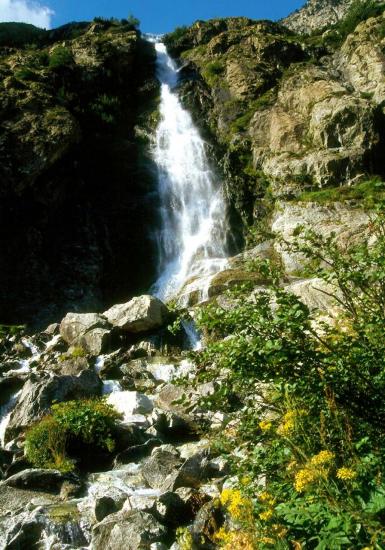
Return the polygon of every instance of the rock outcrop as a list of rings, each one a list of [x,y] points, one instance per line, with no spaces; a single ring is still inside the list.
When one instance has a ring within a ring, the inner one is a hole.
[[[281,23],[290,29],[298,33],[310,33],[313,31],[323,29],[338,22],[346,16],[355,0],[307,0],[304,6],[287,17],[281,20]]]
[[[154,205],[148,201],[148,193],[154,184],[150,160],[146,161],[146,137],[153,123],[153,101],[159,88],[154,73],[154,50],[130,24],[104,21],[83,25],[75,24],[51,31],[42,41],[16,48],[2,45],[0,51],[0,111],[1,115],[0,170],[0,262],[2,266],[0,277],[0,322],[32,322],[40,327],[63,316],[68,311],[90,311],[105,307],[150,286],[153,270],[154,245],[145,226],[154,216]],[[132,263],[133,256],[136,260],[135,270]]]

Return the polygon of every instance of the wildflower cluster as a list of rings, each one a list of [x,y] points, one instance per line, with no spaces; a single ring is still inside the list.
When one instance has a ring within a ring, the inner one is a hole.
[[[285,413],[281,422],[277,429],[277,433],[282,436],[288,436],[294,432],[298,424],[298,419],[303,416],[306,415],[306,411],[300,409],[295,410],[290,410]]]

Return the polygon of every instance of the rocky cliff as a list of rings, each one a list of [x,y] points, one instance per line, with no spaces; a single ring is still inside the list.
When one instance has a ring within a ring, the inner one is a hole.
[[[170,49],[179,56],[185,78],[179,89],[182,99],[195,113],[197,122],[206,121],[203,129],[214,144],[225,179],[229,196],[235,208],[246,224],[270,227],[268,220],[277,215],[274,210],[282,200],[298,201],[306,191],[308,202],[312,193],[322,189],[339,190],[350,189],[353,196],[360,184],[384,173],[382,157],[384,126],[383,104],[384,56],[384,18],[382,14],[363,20],[343,41],[321,33],[310,38],[289,31],[279,24],[238,19],[198,22],[191,27],[165,37]]]
[[[129,23],[100,21],[89,24],[72,24],[34,39],[36,44],[14,47],[15,30],[8,36],[1,35],[0,90],[1,132],[0,153],[1,239],[0,309],[2,322],[25,322],[54,319],[70,309],[96,308],[120,299],[151,283],[154,263],[153,245],[145,226],[154,218],[153,201],[148,200],[153,184],[150,160],[145,158],[145,143],[153,122],[152,116],[158,92],[153,67],[153,51]]]
[[[310,33],[313,31],[326,28],[329,25],[335,24],[346,16],[355,0],[308,0],[303,7],[291,14],[286,18],[281,21],[284,26],[296,32],[303,33]]]

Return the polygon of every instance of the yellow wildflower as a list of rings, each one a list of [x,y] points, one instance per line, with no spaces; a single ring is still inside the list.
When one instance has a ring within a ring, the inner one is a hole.
[[[269,509],[265,511],[260,513],[259,516],[259,518],[263,521],[269,521],[273,515],[273,513],[274,513],[272,509]]]
[[[333,461],[335,456],[333,452],[326,450],[324,450],[313,456],[310,461],[312,465],[322,465],[327,464]]]
[[[268,421],[264,420],[263,420],[259,422],[259,426],[261,430],[261,431],[265,432],[269,431],[272,427],[272,423]]]
[[[260,502],[268,504],[272,506],[275,503],[275,499],[273,498],[271,494],[266,491],[264,491],[258,495],[258,499]]]
[[[252,481],[251,477],[247,476],[245,476],[241,478],[240,483],[244,486],[250,485],[250,484]]]
[[[301,492],[303,491],[319,477],[319,475],[317,471],[313,469],[309,468],[305,468],[298,471],[295,476],[295,482],[294,484],[296,491]]]
[[[352,480],[356,478],[357,477],[357,473],[352,469],[347,467],[342,467],[337,470],[337,478],[341,479],[342,480]]]
[[[254,546],[254,542],[252,534],[242,531],[227,531],[223,526],[214,534],[214,539],[226,550],[253,550]]]
[[[222,505],[226,507],[231,517],[235,519],[244,519],[252,510],[252,503],[250,499],[243,497],[240,491],[235,489],[224,489],[220,496],[220,501]]]
[[[302,409],[298,409],[296,410],[290,410],[286,412],[281,423],[277,429],[277,434],[285,436],[290,435],[294,430],[296,426],[296,421],[298,417],[306,415],[306,411]]]

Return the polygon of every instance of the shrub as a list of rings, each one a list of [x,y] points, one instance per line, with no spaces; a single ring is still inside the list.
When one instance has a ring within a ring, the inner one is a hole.
[[[26,441],[25,452],[28,459],[35,467],[54,468],[63,471],[72,471],[75,466],[74,457],[67,456],[72,447],[72,443],[95,446],[101,450],[112,452],[114,448],[113,430],[116,422],[120,416],[113,407],[100,398],[95,400],[71,401],[53,405],[51,414],[43,419],[26,433]]]
[[[37,74],[33,71],[27,67],[21,67],[15,71],[15,77],[20,80],[36,80],[37,76]]]
[[[113,96],[109,96],[106,94],[101,94],[89,105],[89,109],[92,114],[96,115],[97,119],[98,119],[105,124],[109,125],[113,125],[119,120],[120,104],[119,98]]]
[[[222,308],[214,303],[201,310],[199,325],[212,341],[205,350],[196,354],[200,381],[215,379],[226,374],[226,381],[204,402],[213,410],[225,410],[239,420],[217,435],[217,449],[227,456],[240,480],[240,490],[254,501],[254,513],[247,530],[276,548],[291,548],[293,540],[301,547],[322,549],[363,548],[385,548],[385,485],[383,481],[385,470],[385,406],[383,398],[385,388],[385,209],[380,209],[370,225],[370,234],[363,242],[342,250],[332,235],[326,238],[311,232],[301,232],[293,245],[288,245],[318,266],[313,274],[324,279],[339,308],[339,314],[334,323],[324,323],[295,296],[286,292],[282,286],[282,275],[276,267],[272,272],[267,261],[258,268],[269,271],[272,284],[266,291],[254,293],[253,300],[246,300],[241,288],[232,295],[232,308]]]
[[[210,62],[205,68],[203,71],[203,75],[204,77],[210,85],[210,86],[214,86],[218,81],[220,75],[222,75],[225,69],[225,67],[222,61],[217,60],[217,61]]]
[[[51,53],[49,59],[49,65],[48,65],[51,70],[55,70],[71,66],[73,62],[73,57],[71,52],[68,48],[61,46],[57,46]]]

